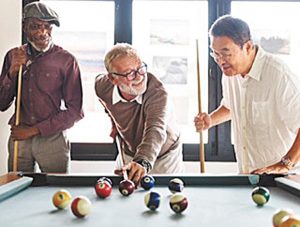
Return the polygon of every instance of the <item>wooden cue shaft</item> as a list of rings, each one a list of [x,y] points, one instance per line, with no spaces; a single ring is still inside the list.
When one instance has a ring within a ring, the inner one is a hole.
[[[16,110],[16,114],[15,125],[18,126],[20,122],[20,109],[21,101],[22,83],[22,65],[20,65],[18,76],[17,96]],[[13,172],[16,172],[18,169],[18,152],[19,144],[17,140],[15,140],[14,142],[14,146],[13,163]]]
[[[122,168],[125,164],[125,160],[123,152],[121,148],[120,141],[118,135],[116,137],[116,141],[118,153],[121,157],[121,162]],[[123,176],[125,180],[128,180],[128,176],[127,171],[123,171]]]
[[[200,71],[199,54],[198,39],[196,39],[196,51],[197,63],[196,61],[197,67],[197,76],[198,94],[198,109],[199,113],[202,113],[201,93],[201,88]],[[204,173],[205,171],[205,156],[203,138],[203,132],[201,131],[199,135],[200,135],[200,146],[199,150],[200,162],[200,167],[201,173]]]

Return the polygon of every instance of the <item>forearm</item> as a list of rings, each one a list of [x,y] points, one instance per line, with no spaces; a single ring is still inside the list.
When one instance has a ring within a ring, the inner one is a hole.
[[[299,129],[296,137],[292,146],[288,152],[286,156],[291,160],[291,162],[296,164],[297,163],[300,161],[300,129]]]
[[[230,110],[228,109],[224,106],[219,106],[216,110],[210,113],[211,121],[212,122],[211,127],[218,125],[227,121],[231,119]]]

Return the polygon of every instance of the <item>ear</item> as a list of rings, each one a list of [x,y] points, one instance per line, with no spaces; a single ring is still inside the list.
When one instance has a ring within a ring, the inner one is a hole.
[[[115,77],[110,73],[107,75],[111,82],[115,85],[117,85],[117,81]]]
[[[253,41],[251,40],[248,41],[244,44],[247,52],[248,53],[252,52],[251,51],[254,47]]]

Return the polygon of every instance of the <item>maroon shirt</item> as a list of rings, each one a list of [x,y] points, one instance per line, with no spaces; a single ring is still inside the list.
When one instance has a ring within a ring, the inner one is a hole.
[[[33,59],[31,55],[30,47],[26,44],[25,45],[29,59],[27,66],[23,67],[21,104],[20,121],[20,125],[25,126],[36,126],[39,130],[42,136],[52,135],[59,132],[72,127],[74,123],[83,117],[82,104],[82,91],[81,76],[78,64],[74,56],[57,45],[53,45],[48,51],[37,56]],[[17,91],[17,76],[9,77],[8,73],[11,62],[11,51],[9,51],[5,57],[0,80],[0,110],[4,111],[8,109],[14,101]],[[11,125],[15,124],[15,114],[8,120]]]

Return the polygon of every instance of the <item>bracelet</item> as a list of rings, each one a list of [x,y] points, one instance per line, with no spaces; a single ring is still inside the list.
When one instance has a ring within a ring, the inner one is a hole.
[[[143,159],[136,161],[136,162],[145,168],[147,173],[152,169],[152,167],[149,161],[144,159]]]
[[[285,166],[289,169],[293,168],[295,165],[295,163],[290,160],[289,156],[285,156],[281,159],[280,164]]]

